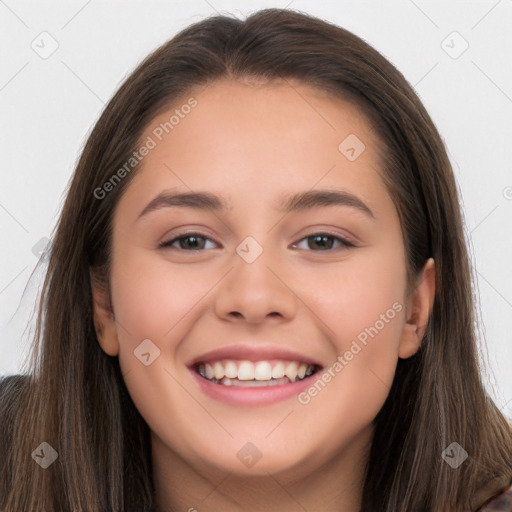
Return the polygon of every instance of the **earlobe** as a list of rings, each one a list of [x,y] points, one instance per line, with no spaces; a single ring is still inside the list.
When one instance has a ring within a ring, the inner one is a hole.
[[[435,295],[435,264],[433,259],[429,257],[418,277],[417,283],[412,293],[410,301],[410,306],[407,310],[407,315],[406,322],[403,328],[400,342],[398,354],[400,358],[406,359],[414,355],[420,347],[428,322],[429,317],[433,307]]]
[[[114,316],[110,300],[108,289],[95,273],[92,268],[90,274],[93,308],[93,317],[96,334],[99,343],[104,352],[111,356],[117,356],[119,352],[119,345]]]

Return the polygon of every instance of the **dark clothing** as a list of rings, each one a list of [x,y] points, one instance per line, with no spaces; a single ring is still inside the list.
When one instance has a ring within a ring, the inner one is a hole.
[[[503,490],[498,494],[488,499],[476,512],[512,512],[512,479],[511,479],[507,488]]]

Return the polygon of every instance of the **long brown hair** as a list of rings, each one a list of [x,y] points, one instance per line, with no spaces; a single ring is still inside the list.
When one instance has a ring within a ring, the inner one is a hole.
[[[268,9],[254,13],[244,21],[218,15],[189,26],[145,59],[118,90],[92,131],[75,170],[51,246],[46,277],[40,300],[30,371],[25,382],[10,385],[18,400],[4,400],[3,413],[9,437],[0,484],[0,507],[6,512],[46,510],[149,511],[154,506],[149,429],[130,399],[116,357],[108,356],[98,345],[93,318],[90,270],[108,288],[112,219],[116,205],[137,169],[133,170],[101,200],[93,192],[109,180],[139,146],[141,134],[155,116],[197,87],[225,78],[295,79],[355,103],[367,117],[383,144],[381,172],[400,216],[410,278],[416,275],[430,256],[436,263],[436,298],[421,348],[413,358],[399,360],[392,388],[375,421],[375,433],[365,476],[362,511],[373,512],[469,510],[512,476],[512,435],[510,426],[488,395],[481,380],[476,341],[471,275],[453,172],[444,145],[428,113],[407,81],[382,55],[351,32],[314,17],[288,10]],[[58,451],[57,461],[43,471],[29,456],[44,441]],[[456,470],[443,460],[442,451],[455,441],[469,456]]]

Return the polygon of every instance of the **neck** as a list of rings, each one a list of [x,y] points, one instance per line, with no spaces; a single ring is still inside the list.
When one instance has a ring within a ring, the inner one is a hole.
[[[223,471],[217,468],[194,467],[169,448],[156,436],[152,433],[152,458],[156,505],[157,512],[240,512],[294,512],[301,510],[311,512],[339,511],[348,512],[360,512],[365,468],[373,432],[371,426],[351,441],[350,446],[346,446],[320,466],[308,468],[302,467],[297,469],[255,476],[240,475],[232,471]]]

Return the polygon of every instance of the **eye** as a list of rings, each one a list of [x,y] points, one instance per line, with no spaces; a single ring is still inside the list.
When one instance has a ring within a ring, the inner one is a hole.
[[[213,242],[210,239],[198,233],[189,233],[185,234],[181,234],[167,241],[161,242],[159,245],[160,248],[175,248],[179,250],[192,251],[197,251],[205,249],[205,245],[207,241]],[[173,246],[178,243],[179,247]]]
[[[304,238],[297,244],[293,244],[293,248],[305,248],[303,247],[299,247],[299,244],[304,241],[311,247],[313,244],[313,247],[320,248],[319,250],[315,250],[315,252],[323,251],[327,251],[333,249],[333,246],[337,241],[339,244],[338,248],[346,248],[357,247],[353,243],[343,238],[326,233],[315,233]],[[308,242],[313,242],[311,243],[309,245]]]
[[[335,244],[338,243],[338,249],[357,247],[353,243],[341,237],[325,233],[315,233],[304,238],[297,243],[292,245],[293,248],[305,249],[299,245],[305,241],[308,247],[316,252],[323,252],[336,249]],[[209,248],[205,245],[210,241],[214,246],[208,249],[215,248],[215,242],[199,233],[187,233],[185,234],[180,234],[167,241],[161,242],[159,245],[160,248],[170,248],[187,251],[200,251]]]

